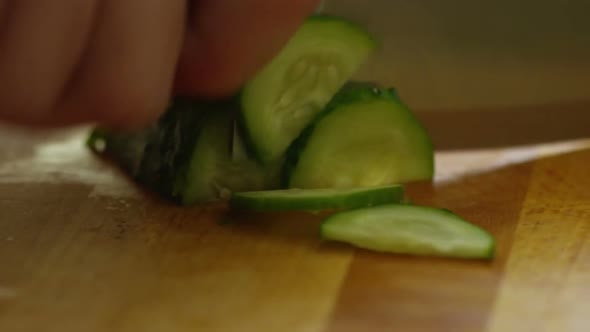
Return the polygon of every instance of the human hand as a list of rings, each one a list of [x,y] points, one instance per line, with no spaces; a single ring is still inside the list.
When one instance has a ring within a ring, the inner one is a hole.
[[[314,10],[318,0],[200,0],[196,1],[172,0],[0,0],[0,120],[35,126],[59,126],[90,122],[99,122],[114,126],[130,127],[144,124],[157,118],[165,109],[172,94],[181,93],[204,97],[220,97],[233,93],[246,80],[275,55],[308,15]]]

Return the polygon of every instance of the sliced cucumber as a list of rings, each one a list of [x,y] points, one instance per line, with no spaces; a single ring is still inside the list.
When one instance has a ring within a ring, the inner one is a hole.
[[[495,240],[488,232],[468,222],[449,211],[434,208],[408,205],[384,205],[375,207],[342,212],[333,215],[324,221],[321,226],[321,233],[324,238],[348,243],[358,247],[383,252],[417,255],[453,257],[479,259],[488,259],[494,257],[495,245]]]
[[[208,116],[201,124],[201,131],[197,140],[194,145],[187,164],[187,168],[185,172],[180,172],[176,180],[175,191],[182,199],[183,203],[200,202],[214,200],[224,193],[221,192],[228,186],[223,186],[219,181],[221,176],[226,176],[231,173],[230,167],[232,130],[233,131],[231,119],[226,112],[209,113]]]
[[[283,175],[286,186],[292,188],[346,188],[404,183],[432,178],[434,171],[433,147],[427,133],[413,113],[401,102],[393,90],[380,90],[369,84],[357,83],[348,85],[339,92],[330,103],[292,144],[287,152]]]
[[[386,186],[371,188],[362,188],[346,190],[328,189],[296,189],[250,192],[237,192],[233,194],[230,200],[230,207],[237,209],[241,209],[259,211],[318,211],[348,209],[373,206],[382,204],[393,203],[398,203],[402,201],[404,196],[404,190],[402,186],[396,185],[394,186]]]
[[[250,81],[243,88],[241,97],[242,119],[241,123],[246,135],[247,141],[258,158],[265,163],[274,163],[280,160],[288,146],[308,123],[329,101],[332,97],[357,70],[376,47],[376,43],[366,31],[355,24],[339,18],[324,16],[313,16],[304,23],[279,54]]]
[[[126,172],[134,177],[138,174],[146,145],[155,132],[157,127],[153,126],[152,127],[132,132],[111,131],[101,128],[95,128],[88,138],[86,143],[89,148],[96,153],[101,154],[107,154],[114,158],[119,166]]]
[[[210,115],[203,127],[201,135],[193,150],[186,174],[186,179],[179,179],[179,187],[182,191],[182,195],[185,205],[194,202],[200,202],[222,198],[229,198],[232,191],[261,190],[267,187],[266,178],[263,170],[256,161],[244,157],[237,160],[232,160],[232,151],[233,119],[232,114],[218,112]]]
[[[190,156],[191,147],[195,144],[201,131],[201,123],[206,113],[196,109],[195,104],[186,98],[178,97],[173,100],[166,113],[156,122],[140,130],[128,131],[121,131],[104,128],[98,128],[94,129],[88,141],[89,147],[96,152],[107,155],[137,181],[162,193],[171,193],[177,171],[184,165]],[[207,109],[212,108],[213,104],[201,107]]]
[[[210,103],[197,102],[178,97],[159,121],[144,130],[124,133],[103,129],[95,129],[88,142],[90,147],[111,157],[139,183],[179,203],[186,204],[216,200],[234,190],[260,190],[264,188],[266,179],[262,170],[254,160],[243,158],[232,161],[232,131],[235,118],[231,103],[222,102]]]

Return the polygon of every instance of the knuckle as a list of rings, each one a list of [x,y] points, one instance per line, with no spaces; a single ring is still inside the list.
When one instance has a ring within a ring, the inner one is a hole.
[[[157,90],[143,89],[137,86],[129,85],[110,85],[95,91],[90,102],[93,108],[93,113],[96,114],[100,121],[115,125],[130,126],[144,125],[156,119],[165,109],[168,102],[168,95]]]

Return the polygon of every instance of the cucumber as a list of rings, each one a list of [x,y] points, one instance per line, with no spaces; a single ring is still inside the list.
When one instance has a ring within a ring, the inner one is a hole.
[[[101,128],[95,129],[88,140],[90,148],[111,158],[138,183],[175,202],[186,205],[219,200],[234,190],[260,190],[266,187],[264,172],[254,160],[245,158],[236,161],[232,160],[232,135],[235,113],[233,105],[228,102],[199,102],[178,96],[159,120],[145,129],[131,132],[122,132]]]
[[[377,44],[367,31],[352,23],[340,18],[321,15],[309,17],[277,56],[246,83],[241,92],[241,126],[251,149],[259,160],[266,164],[279,163],[286,149],[308,123],[329,101],[332,97],[359,68],[376,48]]]
[[[371,188],[362,188],[346,190],[328,189],[294,189],[267,191],[247,192],[237,192],[233,193],[230,202],[230,207],[236,209],[242,210],[265,211],[293,211],[297,210],[314,212],[328,210],[336,210],[366,207],[390,203],[398,203],[402,201],[404,197],[404,190],[402,186],[397,185],[393,186],[386,186]]]
[[[87,143],[91,150],[109,157],[133,178],[147,185],[155,187],[162,191],[170,191],[175,170],[185,163],[189,150],[196,142],[200,128],[199,124],[203,119],[206,112],[197,112],[195,105],[188,98],[178,97],[173,100],[166,113],[156,122],[142,129],[131,131],[121,131],[100,127],[93,130]],[[212,108],[206,105],[205,109]]]
[[[395,91],[390,89],[384,90],[367,83],[350,83],[342,89],[291,145],[286,153],[286,158],[283,171],[283,183],[288,188],[348,188],[394,184],[431,179],[434,173],[434,160],[433,147],[428,134],[417,118],[413,114],[400,100]]]
[[[230,193],[235,190],[252,190],[264,188],[264,175],[262,171],[254,161],[245,159],[233,162],[231,152],[233,123],[231,115],[226,112],[215,112],[208,115],[201,125],[201,132],[192,150],[185,172],[179,172],[175,182],[174,192],[182,198],[182,203],[189,204],[200,202],[214,201],[223,198],[228,198]]]
[[[339,241],[351,244],[358,247],[381,252],[429,256],[438,256],[477,259],[490,259],[494,257],[495,247],[495,240],[488,232],[466,221],[450,211],[436,208],[418,206],[393,204],[336,213],[321,223],[321,234],[325,239]]]
[[[143,156],[144,150],[149,139],[155,133],[155,127],[144,128],[144,129],[131,132],[110,131],[102,128],[96,128],[92,130],[86,142],[87,146],[96,153],[101,154],[107,154],[115,159],[117,163],[122,169],[133,177],[138,174]]]

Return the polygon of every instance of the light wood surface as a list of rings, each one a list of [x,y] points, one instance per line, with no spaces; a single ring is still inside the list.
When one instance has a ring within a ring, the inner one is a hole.
[[[83,130],[30,134],[3,128],[0,132],[0,332],[57,331],[61,332],[96,331],[146,332],[157,331],[274,331],[297,332],[395,331],[588,332],[590,292],[590,142],[584,141],[507,149],[444,152],[437,155],[438,170],[436,183],[411,185],[410,193],[415,202],[449,208],[491,231],[498,239],[498,256],[492,263],[377,254],[318,240],[316,225],[322,217],[303,214],[228,216],[223,206],[200,208],[178,208],[137,190],[126,178],[82,148]]]

